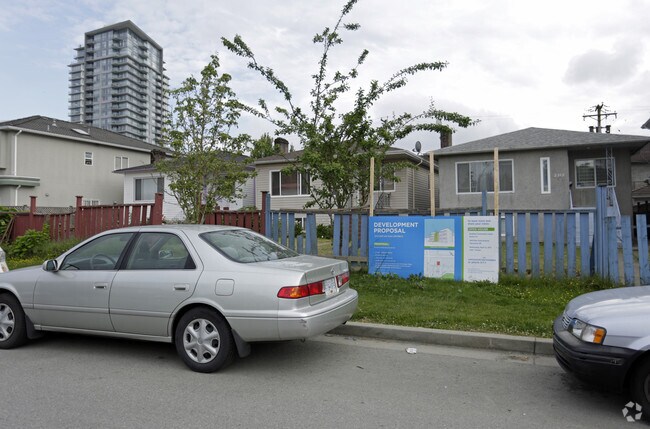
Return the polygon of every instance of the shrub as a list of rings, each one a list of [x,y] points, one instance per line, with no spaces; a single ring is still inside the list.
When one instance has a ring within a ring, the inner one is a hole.
[[[17,209],[12,208],[2,207],[0,205],[0,239],[4,238],[8,227]]]
[[[45,224],[42,230],[38,231],[31,229],[26,231],[24,235],[18,237],[8,250],[12,257],[16,257],[22,259],[35,256],[38,252],[42,252],[46,244],[49,243],[50,239],[49,225]]]
[[[318,238],[331,239],[333,238],[333,226],[331,225],[326,225],[320,224],[318,225],[317,226],[317,234]]]

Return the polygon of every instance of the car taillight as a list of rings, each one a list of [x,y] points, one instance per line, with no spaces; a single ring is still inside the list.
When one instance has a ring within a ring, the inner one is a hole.
[[[350,275],[348,271],[345,272],[337,276],[337,286],[340,287],[346,283],[348,283],[350,279]]]
[[[323,294],[323,281],[318,282],[310,283],[306,285],[296,286],[288,286],[281,288],[277,294],[278,298],[291,299],[297,299],[315,295]]]

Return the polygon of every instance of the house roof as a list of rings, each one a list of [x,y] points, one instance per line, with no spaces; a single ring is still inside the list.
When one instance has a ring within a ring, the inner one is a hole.
[[[151,164],[141,165],[115,170],[112,172],[117,173],[121,173],[144,172],[148,172],[155,171],[156,169],[153,163]]]
[[[152,164],[141,165],[115,170],[112,172],[123,174],[127,173],[150,172],[156,171],[155,163],[150,163]],[[249,157],[242,155],[234,155],[235,161],[244,163]],[[249,165],[245,165],[244,169],[250,171],[255,169]],[[226,154],[232,156],[233,155],[222,153],[222,157],[226,158]]]
[[[133,150],[145,152],[150,152],[155,149],[164,151],[170,155],[171,151],[163,147],[132,138],[107,130],[83,124],[73,123],[43,116],[31,116],[29,117],[0,122],[0,131],[5,130],[21,130],[24,132],[60,137],[72,140],[87,142],[101,145],[127,148]]]
[[[632,198],[635,199],[650,199],[650,184],[649,186],[645,186],[640,188],[633,191],[632,192]]]
[[[640,149],[632,155],[631,160],[632,163],[636,163],[645,164],[650,163],[650,143],[645,145]]]
[[[386,159],[392,159],[405,158],[416,163],[420,164],[425,167],[429,166],[428,158],[424,156],[418,155],[408,150],[396,147],[390,147],[386,153]],[[271,156],[259,159],[253,164],[257,165],[290,163],[296,161],[301,156],[304,151],[302,150],[295,151]]]
[[[502,152],[563,148],[578,148],[587,149],[615,145],[620,148],[637,149],[650,142],[650,136],[642,136],[583,132],[540,128],[528,128],[441,149],[434,151],[436,157],[451,155],[483,153],[493,152],[496,147]]]

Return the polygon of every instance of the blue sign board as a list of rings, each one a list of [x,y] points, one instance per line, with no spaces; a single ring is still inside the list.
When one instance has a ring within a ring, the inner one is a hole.
[[[413,216],[405,217],[395,216],[387,217],[370,217],[369,226],[369,269],[370,273],[395,274],[401,277],[407,277],[411,275],[458,280],[481,280],[498,281],[499,262],[498,264],[499,246],[497,218],[488,216],[445,216],[435,217]]]

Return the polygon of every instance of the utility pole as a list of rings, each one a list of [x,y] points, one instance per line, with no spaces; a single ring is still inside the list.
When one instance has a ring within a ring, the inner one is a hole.
[[[610,112],[607,110],[607,106],[602,103],[592,107],[587,111],[596,113],[592,114],[587,114],[583,115],[583,120],[586,118],[596,118],[597,122],[597,126],[595,132],[600,133],[602,132],[602,119],[606,119],[608,116],[612,116],[617,117],[617,112]],[[606,126],[606,133],[610,133],[610,126]],[[594,132],[594,127],[590,125],[589,130],[590,132]]]

